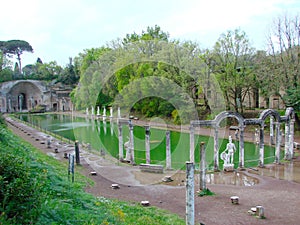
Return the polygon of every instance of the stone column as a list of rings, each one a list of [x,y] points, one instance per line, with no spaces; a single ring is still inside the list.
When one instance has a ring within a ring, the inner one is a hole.
[[[131,155],[130,156],[130,160],[131,164],[135,164],[134,149],[134,140],[133,129],[133,125],[131,120],[129,120],[129,131],[130,147],[130,151]]]
[[[272,116],[270,118],[270,144],[273,145],[274,145],[274,120]]]
[[[260,135],[259,142],[259,165],[257,166],[262,167],[264,167],[264,124],[263,122],[260,126],[260,130],[259,137]]]
[[[118,120],[118,131],[119,147],[119,159],[121,162],[124,158],[123,157],[123,143],[122,128],[122,122],[121,124]]]
[[[195,128],[192,124],[190,127],[190,162],[193,162],[194,164],[194,160],[195,144]]]
[[[151,126],[147,125],[145,127],[145,142],[146,158],[146,163],[149,164],[150,164],[151,160],[150,159],[150,127]]]
[[[195,223],[195,213],[194,194],[194,164],[191,162],[186,162],[186,225],[194,225]]]
[[[290,127],[290,120],[287,120],[285,124],[285,158],[286,160],[290,160],[291,159],[291,155],[289,151],[290,150],[289,147],[289,143]]]
[[[295,121],[296,120],[292,119],[290,121],[290,127],[289,142],[289,147],[290,159],[292,159],[294,155],[294,125]]]
[[[166,132],[166,167],[167,171],[169,169],[171,169],[171,147],[170,132],[168,129]]]
[[[275,130],[276,134],[275,132],[276,136],[275,141],[276,141],[275,148],[275,159],[274,163],[279,164],[280,162],[280,147],[281,137],[280,128],[280,124],[279,122],[275,122]]]
[[[219,171],[219,150],[218,135],[218,127],[214,127],[215,130],[214,135],[214,169],[215,171]]]
[[[203,142],[201,142],[200,147],[200,182],[199,184],[200,190],[205,190],[206,188],[206,162],[205,147],[205,143]]]
[[[239,168],[244,168],[244,127],[240,127],[240,133],[239,131],[240,135],[239,140],[240,141],[239,144]]]
[[[76,164],[80,164],[80,156],[79,153],[80,155],[79,150],[79,143],[76,139],[75,144],[75,158]]]

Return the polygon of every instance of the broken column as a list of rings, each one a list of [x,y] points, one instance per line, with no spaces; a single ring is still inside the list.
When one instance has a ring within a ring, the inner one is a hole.
[[[79,143],[77,139],[75,142],[75,158],[76,164],[80,164],[80,158],[79,147]]]
[[[186,224],[189,225],[194,225],[195,223],[195,213],[194,194],[194,163],[190,162],[186,162]]]

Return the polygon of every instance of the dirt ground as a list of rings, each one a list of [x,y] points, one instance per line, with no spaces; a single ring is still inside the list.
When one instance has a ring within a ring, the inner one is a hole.
[[[246,225],[257,224],[288,224],[292,225],[299,224],[300,218],[299,208],[300,188],[299,178],[300,174],[300,157],[294,159],[292,163],[277,165],[271,165],[263,169],[259,168],[255,168],[218,175],[210,175],[207,186],[216,195],[210,196],[198,197],[196,192],[195,194],[195,223],[212,224],[248,224]],[[185,173],[178,171],[167,171],[162,174],[156,174],[141,172],[138,166],[132,166],[119,162],[108,156],[100,156],[80,146],[81,161],[81,165],[76,167],[85,175],[88,176],[95,181],[95,185],[87,188],[87,191],[95,195],[122,200],[138,202],[145,200],[149,201],[152,206],[156,206],[177,214],[185,219],[186,208]],[[43,151],[59,160],[65,160],[64,153],[70,153],[74,151],[74,145],[52,138],[50,147],[47,145],[48,135],[9,118],[7,118],[9,127],[14,133]],[[265,219],[260,219],[248,213],[249,209],[258,205],[264,206]],[[239,196],[239,204],[231,204],[230,196]],[[175,181],[168,183],[163,183],[162,180],[167,175],[172,177]],[[199,189],[197,174],[195,177],[195,192]],[[111,185],[116,183],[120,185],[120,189],[112,189]],[[91,172],[97,172],[96,176],[91,175]],[[59,153],[54,153],[56,148]]]

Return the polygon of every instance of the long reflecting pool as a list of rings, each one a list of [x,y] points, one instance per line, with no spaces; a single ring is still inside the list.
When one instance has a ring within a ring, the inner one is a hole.
[[[114,157],[118,158],[118,127],[116,122],[107,118],[107,120],[86,118],[60,114],[23,114],[18,116],[21,120],[71,140],[77,140],[81,143],[89,143],[94,150],[98,151],[103,150]],[[185,162],[189,160],[189,145],[190,138],[188,133],[183,132],[171,131],[171,154],[172,168],[177,169],[183,169],[185,166]],[[161,129],[151,128],[150,142],[151,156],[151,163],[165,165],[166,153],[166,130]],[[137,164],[146,162],[145,145],[145,131],[144,127],[138,126],[134,126],[134,149],[135,161]],[[200,142],[205,142],[206,146],[206,159],[209,171],[213,169],[213,146],[214,144],[213,137],[196,135],[195,139],[196,143],[195,154],[196,168],[199,163],[199,146]],[[245,167],[254,167],[258,165],[259,151],[256,145],[249,142],[245,142]],[[275,150],[273,147],[265,146],[265,164],[274,163]],[[239,142],[235,140],[232,142],[236,145],[237,151],[234,155],[234,162],[236,168],[238,166],[239,158]],[[129,130],[127,125],[123,125],[123,141],[126,142],[129,136]],[[219,140],[220,150],[220,154],[226,147],[228,140],[220,138]],[[220,168],[222,168],[223,161],[220,159]],[[281,159],[283,156],[283,151],[281,151]],[[124,158],[126,153],[124,149]]]

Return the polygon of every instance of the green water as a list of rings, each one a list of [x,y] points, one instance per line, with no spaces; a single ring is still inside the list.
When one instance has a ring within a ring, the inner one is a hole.
[[[116,122],[111,122],[108,117],[105,123],[101,120],[93,120],[89,118],[74,117],[69,115],[47,114],[39,114],[31,115],[26,114],[19,115],[19,119],[64,137],[71,140],[78,140],[80,143],[91,144],[92,148],[98,151],[103,150],[117,158],[118,156],[118,128]],[[171,156],[172,168],[177,169],[184,169],[186,161],[189,161],[189,134],[180,132],[171,131]],[[166,131],[158,129],[151,128],[150,143],[150,147],[151,163],[165,165],[166,153]],[[134,148],[135,160],[136,164],[145,163],[145,131],[144,127],[134,126]],[[213,148],[214,144],[213,137],[195,135],[196,146],[195,155],[196,168],[199,163],[199,144],[205,141],[206,149],[206,159],[209,170],[213,168]],[[254,167],[258,165],[259,153],[257,146],[248,142],[244,142],[245,150],[245,167]],[[274,162],[275,149],[273,147],[265,146],[265,164]],[[239,141],[232,141],[236,145],[237,151],[234,155],[234,162],[236,168],[238,165],[239,159]],[[123,141],[126,142],[129,136],[129,130],[127,125],[123,125]],[[226,147],[228,140],[219,138],[220,154]],[[220,168],[222,168],[223,161],[219,159],[220,163]],[[124,158],[126,153],[124,149]],[[281,158],[284,156],[282,152]]]

